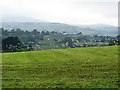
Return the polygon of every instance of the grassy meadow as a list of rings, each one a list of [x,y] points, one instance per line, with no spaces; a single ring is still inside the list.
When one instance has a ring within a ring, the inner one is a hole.
[[[104,46],[102,47],[94,47],[82,48],[62,49],[48,50],[32,51],[24,52],[4,53],[2,54],[3,80],[2,82],[3,88],[117,88],[118,86],[118,46]]]

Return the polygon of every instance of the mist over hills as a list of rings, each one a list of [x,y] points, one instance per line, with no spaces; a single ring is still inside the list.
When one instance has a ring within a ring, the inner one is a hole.
[[[20,16],[16,16],[14,17],[2,17],[2,22],[46,22],[43,20],[36,19],[29,17],[24,17]]]
[[[1,27],[8,29],[17,28],[21,28],[19,29],[31,31],[35,29],[37,29],[39,31],[55,31],[60,32],[75,33],[81,32],[85,35],[101,35],[114,36],[118,34],[118,27],[116,26],[102,24],[88,25],[72,25],[61,23],[52,22],[48,22],[41,20],[29,18],[21,17],[13,17],[9,18],[3,18],[2,21],[2,26],[0,26]]]

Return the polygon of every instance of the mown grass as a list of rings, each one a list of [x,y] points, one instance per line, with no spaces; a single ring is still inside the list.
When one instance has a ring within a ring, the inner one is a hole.
[[[2,54],[3,66],[3,78],[2,85],[3,83],[3,88],[117,88],[118,86],[118,46],[108,46],[106,47],[98,47],[80,48],[68,49],[48,50],[35,51],[25,52],[5,53]]]

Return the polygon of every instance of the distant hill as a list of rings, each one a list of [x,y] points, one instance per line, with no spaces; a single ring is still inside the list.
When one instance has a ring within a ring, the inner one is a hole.
[[[117,35],[118,33],[118,28],[115,26],[102,24],[88,25],[72,25],[61,23],[56,23],[48,22],[41,20],[31,18],[21,17],[12,17],[14,18],[10,17],[12,18],[8,17],[10,18],[3,18],[2,21],[2,26],[0,26],[1,27],[3,27],[7,29],[18,28],[22,29],[23,30],[33,31],[31,30],[36,29],[40,31],[55,31],[60,32],[75,33],[81,32],[85,35],[110,35],[110,36]]]
[[[118,27],[116,26],[104,24],[95,24],[93,25],[77,25],[80,27],[84,28],[88,28],[92,29],[96,31],[98,35],[117,35],[118,33]]]
[[[44,30],[45,31],[52,31],[63,32],[72,33],[83,32],[85,34],[89,34],[87,33],[92,34],[96,31],[92,30],[88,29],[90,28],[79,28],[81,27],[71,25],[59,23],[53,23],[43,22],[45,23],[37,22],[3,22],[2,25],[2,27],[10,29],[13,28],[21,28],[22,30],[26,30],[33,31],[31,30],[36,29],[40,31]]]

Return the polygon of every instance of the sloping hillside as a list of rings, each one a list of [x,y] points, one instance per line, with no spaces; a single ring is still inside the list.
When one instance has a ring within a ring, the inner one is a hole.
[[[61,23],[57,23],[43,22],[3,22],[1,27],[3,27],[9,29],[15,28],[19,28],[23,30],[27,30],[31,31],[35,29],[39,30],[37,31],[43,31],[41,30],[46,31],[55,31],[60,32],[75,33],[81,32],[85,35],[103,35],[108,36],[106,35],[110,36],[109,35],[111,36],[119,34],[118,33],[118,28],[114,26],[108,25],[107,26],[105,25],[100,26],[96,25],[92,26],[82,25],[79,26],[78,24],[78,26]]]
[[[24,52],[8,53],[4,53],[2,54],[3,60],[3,88],[117,88],[118,86],[118,82],[117,84],[118,78],[118,47],[116,46],[109,46],[107,47],[97,47],[83,48],[67,49],[47,50],[36,51]]]

